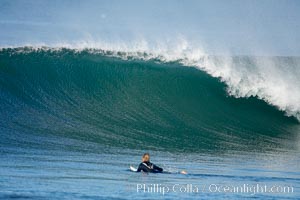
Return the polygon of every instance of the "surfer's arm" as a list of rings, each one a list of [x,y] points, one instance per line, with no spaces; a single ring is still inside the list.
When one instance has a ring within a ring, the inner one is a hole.
[[[159,172],[163,172],[163,168],[161,168],[153,164],[153,168],[154,170]]]

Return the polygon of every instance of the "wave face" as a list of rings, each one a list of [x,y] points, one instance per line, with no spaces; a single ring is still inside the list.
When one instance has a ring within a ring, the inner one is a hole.
[[[273,148],[293,149],[298,148],[297,141],[290,139],[300,131],[298,125],[300,106],[299,57],[260,57],[238,56],[232,57],[210,56],[192,57],[188,55],[170,57],[142,52],[121,52],[90,49],[81,50],[44,48],[36,49],[24,48],[1,49],[0,53],[0,77],[1,135],[3,145],[38,145],[43,143],[41,137],[52,136],[93,142],[100,144],[143,149],[145,145],[149,148],[183,151],[220,150],[269,150]]]

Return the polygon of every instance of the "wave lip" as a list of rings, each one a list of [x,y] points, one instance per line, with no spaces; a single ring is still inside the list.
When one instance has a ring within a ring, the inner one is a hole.
[[[280,110],[285,112],[287,116],[293,116],[300,120],[300,73],[300,57],[257,57],[241,56],[243,57],[211,58],[207,58],[204,63],[200,62],[196,65],[200,68],[204,70],[214,77],[218,77],[228,86],[227,89],[228,94],[237,98],[247,97],[246,98],[253,96],[265,101],[265,102],[276,107]]]

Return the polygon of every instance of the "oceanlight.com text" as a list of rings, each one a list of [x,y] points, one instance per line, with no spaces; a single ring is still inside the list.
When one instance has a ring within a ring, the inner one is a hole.
[[[237,185],[227,184],[229,185],[223,184],[214,184],[214,183],[207,185],[202,184],[197,185],[193,184],[175,184],[171,185],[163,184],[147,184],[141,183],[136,185],[136,193],[158,193],[164,195],[167,193],[228,193],[247,194],[252,195],[266,193],[290,194],[294,192],[293,186],[287,185],[279,185],[255,184],[243,184]]]

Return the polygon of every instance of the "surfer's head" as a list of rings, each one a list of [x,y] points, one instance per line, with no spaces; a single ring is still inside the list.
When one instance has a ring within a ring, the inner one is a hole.
[[[150,161],[150,154],[149,153],[145,153],[142,158],[142,162],[146,162]]]

